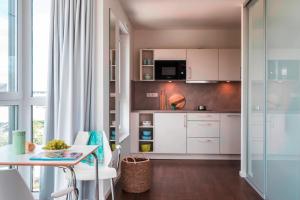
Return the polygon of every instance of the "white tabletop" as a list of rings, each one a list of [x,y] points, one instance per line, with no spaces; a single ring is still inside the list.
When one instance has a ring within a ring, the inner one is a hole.
[[[82,156],[76,160],[68,161],[38,161],[30,160],[30,159],[33,155],[42,151],[42,150],[41,146],[37,146],[35,151],[31,153],[26,154],[16,155],[13,150],[13,146],[11,145],[5,145],[7,146],[0,147],[0,166],[3,165],[8,166],[6,165],[19,166],[55,166],[68,167],[73,166],[77,164],[89,155],[96,151],[98,147],[98,145],[81,145],[83,146],[76,145],[72,146],[68,151],[82,153]]]

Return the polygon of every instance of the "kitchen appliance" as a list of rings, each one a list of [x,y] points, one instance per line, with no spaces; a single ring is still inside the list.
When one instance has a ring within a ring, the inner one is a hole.
[[[155,63],[155,80],[185,80],[186,78],[186,61],[184,60],[156,60]]]
[[[206,109],[207,111],[206,106],[202,105],[200,105],[196,108],[200,111],[206,111]]]

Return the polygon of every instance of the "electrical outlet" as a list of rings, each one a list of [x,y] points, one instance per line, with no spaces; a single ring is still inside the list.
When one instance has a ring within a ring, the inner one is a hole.
[[[157,98],[158,97],[158,93],[146,93],[146,97],[151,98]]]

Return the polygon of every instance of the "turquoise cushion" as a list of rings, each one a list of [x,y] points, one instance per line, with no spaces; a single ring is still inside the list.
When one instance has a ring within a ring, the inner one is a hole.
[[[101,131],[90,131],[89,134],[90,135],[89,138],[88,145],[99,145],[99,147],[96,152],[96,154],[98,158],[98,162],[99,164],[103,164],[104,160],[104,154],[103,137],[103,132]],[[89,155],[89,156],[81,162],[88,164],[92,166],[94,165],[94,159],[93,155]]]

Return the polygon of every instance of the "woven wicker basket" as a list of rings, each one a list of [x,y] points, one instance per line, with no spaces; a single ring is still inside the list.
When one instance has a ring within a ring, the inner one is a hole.
[[[151,184],[152,180],[151,181],[152,174],[151,163],[149,159],[145,158],[129,157],[127,157],[122,160],[121,169],[121,181],[123,190],[130,193],[140,193],[145,192],[151,188]]]

